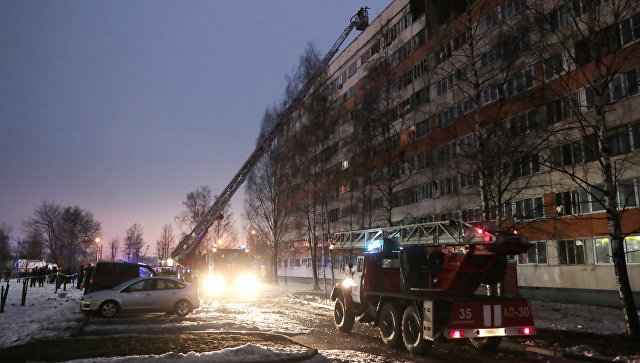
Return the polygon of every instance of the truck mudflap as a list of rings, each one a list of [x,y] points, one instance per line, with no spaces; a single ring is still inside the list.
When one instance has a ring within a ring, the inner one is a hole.
[[[443,335],[445,339],[470,338],[496,337],[503,336],[525,336],[535,334],[536,330],[534,321],[528,301],[524,300],[498,300],[490,301],[466,301],[454,302],[446,329]]]

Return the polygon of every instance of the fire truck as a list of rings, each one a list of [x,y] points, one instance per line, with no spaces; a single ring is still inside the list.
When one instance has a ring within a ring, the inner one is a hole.
[[[217,297],[245,297],[254,295],[258,292],[259,282],[253,263],[252,257],[246,248],[220,248],[214,247],[207,255],[207,260],[209,267],[209,272],[204,279],[203,288],[205,293]]]
[[[533,335],[536,330],[528,301],[519,297],[490,296],[476,294],[481,284],[496,284],[503,279],[507,266],[507,257],[526,252],[530,245],[527,239],[516,231],[491,224],[469,224],[459,221],[448,221],[339,233],[335,234],[332,243],[333,249],[366,251],[358,254],[356,266],[351,265],[348,277],[333,288],[331,297],[334,302],[334,321],[336,328],[345,333],[351,332],[355,322],[371,323],[379,328],[380,337],[385,344],[394,347],[403,344],[412,354],[428,351],[437,340],[469,338],[475,347],[482,350],[496,349],[503,337]]]

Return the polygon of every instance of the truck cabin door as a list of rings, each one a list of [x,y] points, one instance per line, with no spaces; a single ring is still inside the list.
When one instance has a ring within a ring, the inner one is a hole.
[[[354,285],[351,290],[352,298],[353,302],[361,303],[361,290],[362,278],[364,270],[364,256],[358,256],[357,259],[356,269],[354,273],[352,278]]]

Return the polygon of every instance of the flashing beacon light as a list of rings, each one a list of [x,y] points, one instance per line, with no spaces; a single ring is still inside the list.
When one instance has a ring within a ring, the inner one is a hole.
[[[482,228],[476,228],[476,232],[479,234],[483,234],[484,232]]]
[[[375,241],[371,241],[367,246],[367,250],[370,252],[381,249],[382,245],[382,241],[378,240],[373,240]]]
[[[518,233],[518,231],[514,229],[513,232],[513,233],[517,235]]]
[[[450,337],[457,339],[458,338],[462,338],[464,336],[464,332],[460,330],[454,330],[449,332]]]

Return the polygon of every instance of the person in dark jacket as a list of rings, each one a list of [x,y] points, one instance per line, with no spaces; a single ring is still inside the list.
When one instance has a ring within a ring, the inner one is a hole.
[[[85,295],[88,291],[92,274],[93,269],[90,263],[87,263],[84,270],[83,285]]]
[[[84,276],[84,266],[81,265],[78,270],[77,277],[76,285],[77,289],[81,289],[82,287],[83,280]]]

